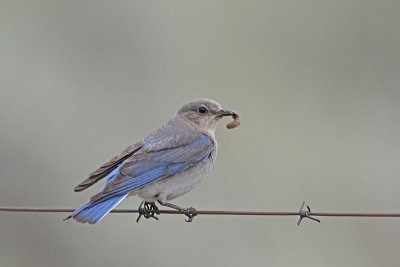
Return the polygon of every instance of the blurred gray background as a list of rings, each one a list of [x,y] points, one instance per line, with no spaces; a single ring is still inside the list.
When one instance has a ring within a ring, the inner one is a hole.
[[[400,212],[400,158],[400,1],[394,1],[112,1],[3,1],[0,7],[0,206],[25,206],[77,208],[100,188],[101,184],[81,193],[74,193],[72,188],[102,163],[164,123],[183,103],[198,97],[212,98],[241,114],[243,122],[239,128],[229,131],[223,127],[230,120],[225,119],[218,128],[219,152],[214,170],[196,190],[176,200],[175,204],[203,209],[297,211],[303,199],[316,211]],[[199,216],[190,224],[184,222],[184,216],[161,215],[159,221],[151,220],[135,222],[136,214],[112,214],[95,226],[61,221],[67,214],[37,214],[0,212],[0,266],[298,266],[400,266],[400,220],[384,218],[322,218],[321,224],[306,220],[297,228],[297,217],[259,217]],[[140,199],[128,198],[118,207],[137,208]]]

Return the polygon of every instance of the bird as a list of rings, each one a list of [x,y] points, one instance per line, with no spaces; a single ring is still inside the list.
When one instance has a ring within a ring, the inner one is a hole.
[[[216,159],[217,153],[217,143],[214,132],[220,119],[226,116],[230,116],[235,119],[235,126],[232,122],[227,125],[228,129],[235,127],[240,123],[238,113],[223,109],[219,103],[210,99],[203,98],[193,100],[181,107],[174,116],[161,127],[127,148],[94,171],[87,178],[74,188],[75,192],[83,191],[104,178],[105,184],[99,193],[92,196],[88,201],[63,220],[73,219],[78,222],[93,224],[97,223],[122,201],[129,196],[138,196],[143,200],[139,207],[138,223],[141,216],[147,219],[151,218],[158,219],[159,210],[156,204],[178,210],[189,218],[185,221],[191,222],[195,214],[191,213],[196,209],[191,207],[183,208],[169,202],[195,188],[208,174]]]

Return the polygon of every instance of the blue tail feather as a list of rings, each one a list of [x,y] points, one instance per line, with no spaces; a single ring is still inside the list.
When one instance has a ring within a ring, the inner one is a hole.
[[[89,224],[93,224],[99,221],[124,199],[128,194],[118,196],[114,197],[101,202],[93,206],[89,206],[93,203],[89,201],[75,211],[69,216],[66,219],[72,218],[79,222],[84,223],[88,222]]]

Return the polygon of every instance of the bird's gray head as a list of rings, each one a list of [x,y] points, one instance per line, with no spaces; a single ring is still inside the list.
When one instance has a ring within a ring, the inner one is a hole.
[[[186,104],[178,111],[177,115],[182,117],[196,127],[198,127],[208,131],[214,132],[218,121],[225,116],[230,116],[236,113],[231,111],[222,109],[221,105],[215,101],[210,99],[196,99]]]

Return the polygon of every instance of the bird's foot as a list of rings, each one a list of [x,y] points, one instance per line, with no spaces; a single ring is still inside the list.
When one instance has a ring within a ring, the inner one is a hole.
[[[192,222],[194,218],[197,214],[195,214],[192,212],[196,210],[192,207],[190,207],[182,210],[181,210],[188,218],[188,219],[184,221],[188,222]]]
[[[193,210],[194,211],[196,210],[192,207],[186,208],[186,209],[176,205],[172,204],[173,203],[163,202],[159,201],[159,203],[163,206],[169,207],[171,208],[179,211],[186,215],[188,218],[188,219],[184,221],[188,222],[192,222],[194,217],[198,214],[193,214]]]
[[[160,214],[158,207],[156,206],[154,202],[152,202],[142,201],[138,209],[138,210],[139,215],[136,221],[138,223],[142,215],[145,219],[153,218],[157,220],[158,220],[158,217],[155,216],[155,214]]]

